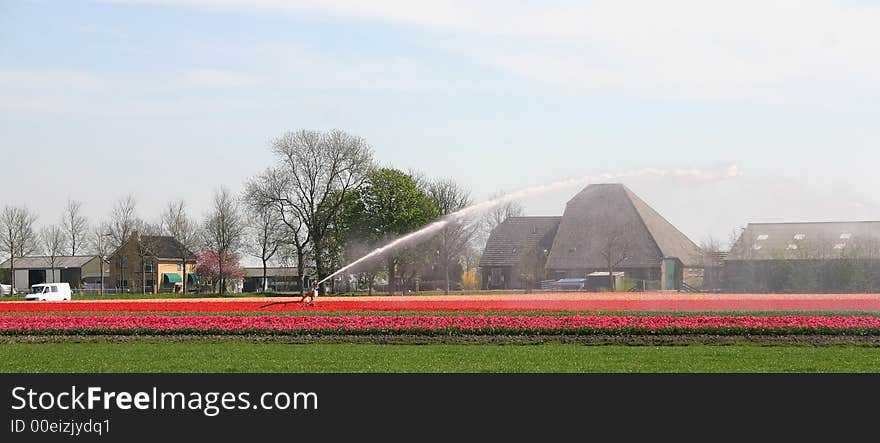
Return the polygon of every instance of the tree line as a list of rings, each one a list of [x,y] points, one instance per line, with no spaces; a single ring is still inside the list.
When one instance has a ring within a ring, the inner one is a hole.
[[[137,231],[141,238],[162,235],[176,239],[184,265],[183,286],[186,291],[188,251],[198,252],[199,269],[211,268],[216,277],[216,291],[225,292],[230,278],[241,276],[239,262],[242,252],[262,262],[265,290],[267,268],[273,263],[296,267],[298,276],[310,275],[319,282],[337,269],[389,241],[473,204],[470,192],[450,178],[432,179],[417,171],[404,171],[377,164],[373,148],[362,138],[340,130],[323,131],[301,130],[285,133],[270,142],[274,163],[245,182],[242,192],[235,193],[222,187],[215,190],[210,210],[200,219],[191,215],[184,200],[173,201],[149,220],[138,215],[136,200],[131,194],[118,199],[105,219],[92,219],[86,214],[80,201],[69,199],[58,222],[38,230],[36,213],[25,206],[5,206],[0,214],[0,254],[10,258],[12,269],[16,258],[44,254],[53,270],[58,256],[96,255],[104,261]],[[447,292],[466,282],[473,286],[475,277],[466,273],[476,268],[482,246],[492,229],[508,217],[522,215],[522,207],[512,202],[476,219],[451,222],[431,239],[390,252],[353,270],[349,277],[329,280],[331,290],[366,290],[371,293],[378,278],[383,276],[389,292],[420,290],[424,278],[439,279]],[[149,255],[150,245],[142,242],[140,254]],[[15,285],[13,272],[8,277]]]

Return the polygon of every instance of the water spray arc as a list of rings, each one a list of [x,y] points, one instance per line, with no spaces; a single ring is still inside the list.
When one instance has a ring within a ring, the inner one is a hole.
[[[666,169],[648,168],[617,173],[609,173],[564,180],[548,184],[525,188],[470,206],[448,215],[418,230],[405,235],[382,246],[341,268],[319,281],[320,284],[359,264],[381,255],[386,252],[411,243],[416,243],[420,240],[442,229],[448,224],[486,211],[509,202],[544,193],[601,182],[642,177],[665,177],[686,179],[701,182],[710,182],[731,179],[741,175],[737,165],[733,165],[721,170],[685,169]]]

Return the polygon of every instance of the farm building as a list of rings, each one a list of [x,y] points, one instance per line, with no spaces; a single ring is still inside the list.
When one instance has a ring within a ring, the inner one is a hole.
[[[160,292],[176,292],[182,290],[184,274],[184,256],[186,264],[187,291],[199,284],[199,279],[195,272],[195,255],[171,236],[140,235],[136,230],[128,240],[119,247],[109,258],[110,268],[110,285],[122,291],[155,293]]]
[[[585,188],[568,202],[562,217],[513,217],[501,224],[491,233],[480,263],[484,289],[500,289],[523,288],[538,284],[543,280],[582,279],[585,285],[589,276],[604,272],[605,280],[617,290],[621,290],[617,283],[620,279],[607,277],[623,272],[626,280],[641,290],[653,289],[676,290],[701,285],[704,261],[701,249],[623,184],[594,184]]]
[[[545,278],[544,265],[561,219],[561,217],[511,217],[500,224],[491,232],[479,263],[481,271],[483,289],[503,289],[524,288],[531,284],[533,286]]]
[[[880,221],[862,222],[784,223],[750,223],[743,231],[724,262],[724,289],[734,292],[874,292],[880,288]]]
[[[25,291],[34,284],[64,282],[69,283],[72,289],[93,289],[100,286],[101,278],[101,259],[96,256],[61,256],[55,257],[54,267],[50,257],[44,256],[27,256],[25,257],[16,257],[14,261],[15,283],[17,291]],[[109,265],[105,262],[103,268],[105,284],[109,282]],[[0,264],[0,269],[8,270],[10,266],[10,259]]]
[[[553,278],[581,278],[595,272],[624,272],[627,277],[642,282],[638,289],[652,289],[675,290],[682,289],[684,283],[699,285],[690,277],[698,276],[703,267],[702,252],[699,247],[623,184],[595,184],[587,187],[568,202],[545,267]]]

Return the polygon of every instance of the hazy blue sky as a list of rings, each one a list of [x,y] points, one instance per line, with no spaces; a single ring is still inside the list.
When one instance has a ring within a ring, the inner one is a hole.
[[[736,163],[743,176],[716,182],[646,178],[625,182],[696,242],[711,233],[725,240],[731,230],[750,221],[792,221],[880,219],[878,138],[880,134],[880,7],[865,1],[500,1],[284,1],[280,0],[34,1],[0,0],[0,185],[0,204],[26,204],[40,213],[42,224],[55,223],[68,196],[83,201],[93,220],[104,217],[115,199],[130,192],[138,198],[140,215],[151,220],[168,199],[185,198],[196,216],[205,213],[213,189],[222,184],[239,191],[243,181],[271,164],[268,141],[286,130],[339,128],[367,138],[381,163],[455,179],[471,189],[478,202],[491,193],[572,177],[637,168],[723,168]],[[560,214],[574,189],[526,201],[531,214]]]

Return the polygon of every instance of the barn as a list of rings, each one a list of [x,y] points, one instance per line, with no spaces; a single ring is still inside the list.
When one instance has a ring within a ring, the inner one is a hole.
[[[702,252],[698,246],[623,184],[594,184],[587,187],[568,201],[546,263],[547,272],[554,278],[583,278],[594,272],[623,272],[637,289],[681,290],[685,284],[698,285],[691,277],[699,276],[703,266]]]
[[[725,290],[732,292],[874,292],[880,289],[880,222],[876,221],[856,222],[759,223],[749,224],[742,232],[724,261],[723,280]]]
[[[500,224],[491,232],[480,260],[479,265],[481,272],[483,289],[519,289],[537,286],[538,282],[545,279],[544,265],[561,219],[558,215],[549,217],[510,217]]]
[[[562,217],[513,217],[496,227],[489,237],[480,262],[484,289],[509,289],[536,286],[543,280],[584,279],[591,275],[618,275],[621,271],[629,287],[625,288],[616,287],[606,289],[665,290],[679,290],[701,285],[704,261],[702,252],[698,246],[623,184],[592,184],[569,200]],[[620,280],[605,278],[615,282]]]
[[[53,265],[51,258],[46,256],[27,256],[25,257],[16,257],[14,261],[15,283],[17,291],[26,291],[34,284],[46,283],[65,282],[70,284],[71,288],[80,289],[93,289],[100,287],[102,270],[103,268],[105,284],[109,278],[109,266],[106,261],[101,267],[101,259],[96,256],[61,256],[55,257]],[[0,269],[8,270],[10,266],[10,259],[0,264]]]

